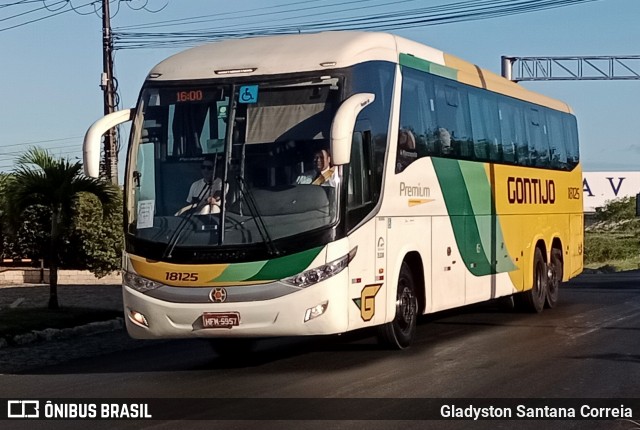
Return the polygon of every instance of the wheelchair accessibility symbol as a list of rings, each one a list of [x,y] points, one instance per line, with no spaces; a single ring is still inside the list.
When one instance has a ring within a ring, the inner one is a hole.
[[[249,85],[245,86],[241,86],[239,90],[239,102],[246,104],[257,103],[258,93],[258,85]]]

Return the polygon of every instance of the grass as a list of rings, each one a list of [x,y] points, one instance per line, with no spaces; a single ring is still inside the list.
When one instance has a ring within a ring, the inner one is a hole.
[[[640,254],[640,240],[634,231],[587,231],[585,234],[585,264],[610,264],[613,262],[636,259]]]
[[[615,272],[621,271],[636,270],[640,269],[640,255],[636,255],[635,257],[626,259],[613,260],[609,260],[605,262],[597,262],[585,263],[584,267],[590,269],[599,269],[605,266],[612,268]]]
[[[69,308],[71,307],[57,310],[51,310],[47,308],[27,308],[5,309],[0,310],[0,338],[6,338],[21,334],[28,333],[34,330],[43,330],[47,328],[54,328],[58,329],[69,328],[94,322],[111,320],[122,316],[122,311],[86,308]]]

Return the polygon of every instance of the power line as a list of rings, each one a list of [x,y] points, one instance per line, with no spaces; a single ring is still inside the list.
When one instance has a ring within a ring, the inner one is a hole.
[[[79,150],[80,146],[76,144],[72,144],[74,145],[68,145],[44,148],[44,149],[49,150],[64,149],[68,149],[75,148],[75,152]],[[24,153],[26,151],[24,150],[20,150],[18,151],[4,152],[0,152],[0,157],[9,157],[18,156]]]
[[[163,21],[153,23],[129,25],[115,28],[116,31],[125,30],[149,28],[159,28],[180,25],[187,25],[203,23],[207,23],[242,19],[287,14],[294,12],[316,10],[323,8],[329,8],[335,6],[342,6],[355,3],[360,4],[378,0],[354,0],[327,4],[263,13],[261,11],[301,4],[307,5],[312,2],[307,1],[290,3],[286,4],[260,8],[248,9],[200,16]],[[372,7],[379,7],[408,2],[414,2],[418,0],[402,0],[371,6]],[[358,9],[364,9],[369,7],[362,7],[353,9],[341,9],[340,12]],[[307,17],[311,15],[304,15],[301,17]],[[240,15],[234,17],[228,15]]]
[[[23,0],[4,5],[0,5],[0,8],[5,8],[11,6],[19,6],[34,3],[42,3],[43,6],[35,8],[9,16],[0,19],[0,22],[7,21],[25,16],[31,13],[48,11],[53,13],[6,27],[0,28],[0,32],[17,28],[47,19],[52,18],[67,12],[74,12],[80,15],[85,15],[96,14],[99,9],[97,5],[101,3],[101,0],[95,0],[76,6],[73,0],[59,0],[52,3],[47,3],[48,0]],[[134,10],[139,10],[143,9],[152,13],[156,13],[162,10],[166,5],[155,11],[147,8],[147,1],[141,8],[135,8],[130,5],[131,0],[109,0],[109,3],[114,2],[116,5],[116,11],[113,15],[117,14],[120,8],[120,4],[124,2],[130,8]],[[89,6],[94,9],[87,13],[81,11]],[[64,9],[68,6],[68,9]]]
[[[35,12],[40,11],[45,9],[49,10],[47,6],[46,5],[41,7],[40,7],[23,12],[18,14],[3,18],[0,19],[0,22],[9,20]],[[56,5],[61,3],[65,3],[65,4],[69,1],[67,0],[60,0],[52,5]]]
[[[67,140],[83,138],[84,136],[85,135],[81,135],[77,136],[74,136],[62,138],[49,139],[45,140],[29,141],[20,143],[5,145],[0,145],[0,149],[3,149],[9,147],[20,146],[33,145],[45,143],[56,142]]]
[[[22,1],[12,2],[14,3],[4,4],[0,5],[0,8],[5,8],[13,6],[26,4],[31,3],[39,3],[43,0],[20,0]]]
[[[74,6],[73,8],[64,10],[57,12],[41,17],[17,24],[8,27],[0,28],[0,32],[6,31],[17,28],[34,23],[55,17],[63,14],[90,6],[94,5],[98,0],[79,6]],[[66,3],[69,0],[65,0]],[[39,10],[43,8],[39,8]],[[36,10],[30,11],[32,12]]]
[[[392,12],[375,13],[331,19],[317,19],[317,13],[299,15],[282,18],[285,22],[281,24],[275,23],[270,19],[269,24],[261,27],[254,25],[257,23],[244,23],[243,27],[233,26],[218,26],[215,31],[204,29],[187,32],[136,32],[114,31],[115,49],[132,49],[185,46],[223,38],[233,38],[274,34],[288,34],[300,32],[322,31],[343,29],[356,30],[384,30],[401,29],[429,25],[435,25],[474,20],[493,18],[563,7],[592,2],[601,0],[467,0],[441,5],[414,8]],[[372,9],[378,6],[362,6],[350,9],[349,11],[359,11],[363,9]],[[403,3],[405,1],[395,1],[384,5]],[[289,21],[300,20],[294,25]],[[304,11],[317,6],[300,9]]]
[[[70,160],[71,161],[82,161],[82,153],[75,152],[69,151],[50,151],[53,156]],[[17,161],[19,157],[15,157],[14,159],[10,160],[0,160],[0,171],[5,170],[3,171],[10,170],[16,167]]]
[[[82,153],[82,149],[80,145],[74,144],[72,145],[68,145],[49,147],[37,147],[51,152],[78,153]],[[9,159],[18,157],[29,150],[34,147],[30,147],[23,150],[4,153],[0,153],[0,161],[6,161]]]

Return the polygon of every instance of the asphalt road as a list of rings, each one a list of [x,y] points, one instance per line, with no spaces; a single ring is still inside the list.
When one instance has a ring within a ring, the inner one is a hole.
[[[420,405],[414,399],[458,398],[460,406],[468,406],[471,399],[503,398],[536,399],[573,398],[588,403],[590,399],[628,399],[627,406],[640,403],[640,271],[615,274],[583,275],[562,288],[559,306],[538,315],[513,312],[497,301],[425,317],[419,324],[416,342],[408,351],[382,351],[368,331],[334,337],[261,341],[254,355],[232,359],[218,358],[206,341],[194,340],[152,342],[131,340],[121,332],[14,350],[14,356],[0,355],[0,388],[3,398],[145,398],[275,398],[280,409],[275,418],[302,418],[297,421],[120,421],[117,428],[314,428],[398,428],[397,422],[381,420],[411,418],[400,422],[403,428],[465,429],[469,428],[638,429],[640,425],[624,420],[590,421],[419,421],[411,411]],[[334,403],[300,403],[299,398],[384,398],[371,403],[344,402],[342,414],[332,421],[317,421],[305,408],[334,408]],[[275,405],[267,400],[262,403],[218,404],[228,412],[245,406],[253,411],[249,418],[263,418]],[[211,402],[205,404],[207,411],[175,402],[179,415],[188,419],[211,416]],[[30,422],[29,428],[52,428],[53,423],[65,428],[86,427],[87,422]],[[0,428],[26,428],[24,421],[0,422]],[[91,428],[114,428],[113,423],[93,421]],[[633,409],[634,420],[639,423],[640,407]]]

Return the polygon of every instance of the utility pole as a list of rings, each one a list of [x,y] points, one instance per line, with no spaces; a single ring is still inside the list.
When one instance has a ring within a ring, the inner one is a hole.
[[[102,30],[103,38],[103,71],[101,77],[101,87],[104,93],[104,114],[106,115],[115,111],[115,89],[113,75],[113,56],[112,58],[113,46],[110,19],[109,0],[102,0],[102,22],[103,26]],[[104,161],[105,175],[113,183],[117,185],[118,181],[118,171],[117,173],[118,159],[117,142],[115,129],[110,129],[104,136]]]

